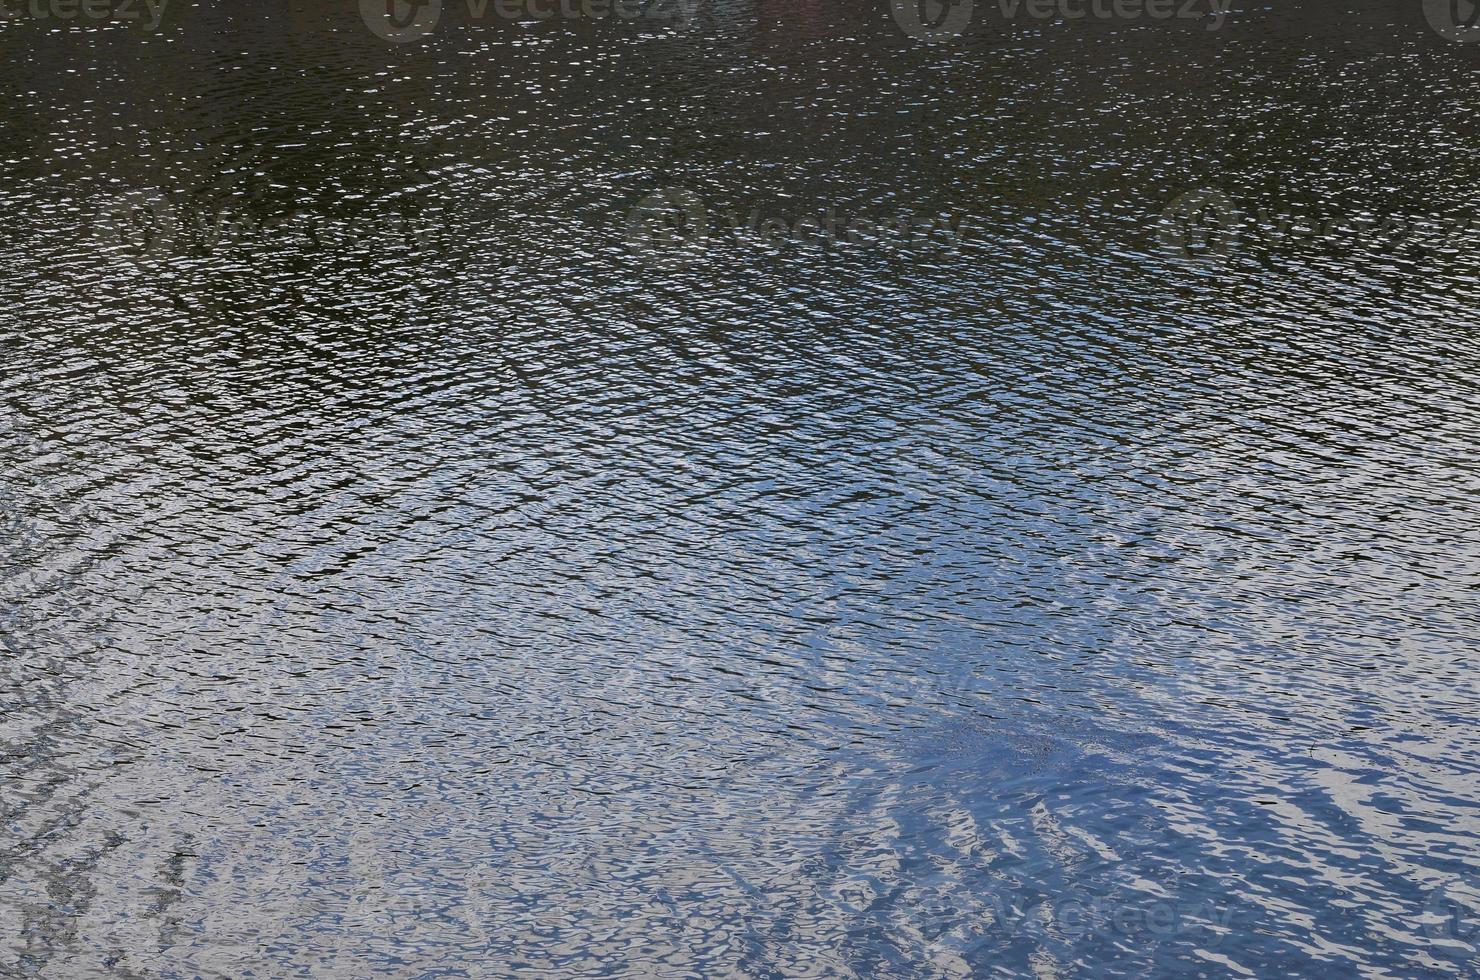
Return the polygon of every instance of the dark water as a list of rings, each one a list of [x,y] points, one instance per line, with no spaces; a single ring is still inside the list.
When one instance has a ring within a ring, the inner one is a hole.
[[[1480,415],[1474,89],[1480,44],[1445,40],[1398,2],[1230,9],[1224,20],[1014,20],[986,2],[961,37],[922,44],[881,5],[707,0],[695,13],[513,23],[451,4],[429,38],[386,44],[349,8],[172,5],[159,21],[1,20],[0,329],[0,975],[30,977],[682,976],[1475,975],[1480,966],[1480,737],[1475,733]]]

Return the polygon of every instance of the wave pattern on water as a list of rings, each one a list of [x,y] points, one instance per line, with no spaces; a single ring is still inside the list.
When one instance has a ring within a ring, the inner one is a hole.
[[[155,34],[0,22],[7,165],[0,396],[0,973],[48,977],[563,975],[594,973],[797,976],[1361,973],[1382,976],[1473,972],[1480,926],[1474,643],[1480,571],[1476,279],[1467,253],[1367,238],[1324,241],[1251,225],[1223,265],[1189,267],[1157,252],[1155,222],[1168,202],[1215,170],[1228,198],[1280,207],[1442,214],[1463,206],[1477,156],[1458,92],[1466,65],[1393,28],[1379,2],[1341,24],[1240,13],[1222,34],[1011,30],[918,47],[863,10],[826,2],[789,10],[720,3],[690,32],[620,25],[452,26],[424,45],[390,49],[349,24],[293,12],[196,11]],[[718,223],[728,212],[796,221],[831,210],[850,216],[966,215],[959,241],[778,242]],[[692,267],[650,267],[632,249],[628,213],[646,194],[688,187],[715,221]],[[157,219],[148,235],[111,224],[120,195]]]

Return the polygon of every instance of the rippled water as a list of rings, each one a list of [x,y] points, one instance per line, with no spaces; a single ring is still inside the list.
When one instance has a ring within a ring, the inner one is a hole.
[[[1470,96],[1480,45],[1444,39],[1398,2],[1229,10],[1226,20],[1012,20],[985,2],[961,37],[917,41],[879,4],[708,0],[689,17],[473,19],[453,2],[427,38],[389,45],[352,8],[168,6],[154,30],[136,20],[0,19],[0,209],[0,461],[0,975],[38,977],[660,975],[669,976],[1474,975],[1480,960],[1480,737],[1476,737],[1480,299],[1473,206],[1480,147]]]

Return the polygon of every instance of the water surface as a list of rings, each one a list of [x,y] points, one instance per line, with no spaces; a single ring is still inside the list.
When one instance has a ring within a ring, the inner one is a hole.
[[[1480,938],[1480,767],[1476,757],[1480,300],[1471,216],[1480,148],[1469,102],[1475,59],[1390,3],[1231,11],[1226,22],[1010,22],[987,10],[960,39],[924,45],[903,33],[883,5],[710,1],[693,20],[473,22],[452,5],[429,38],[394,46],[368,32],[357,10],[172,8],[153,32],[136,23],[2,22],[0,377],[0,974],[32,977],[1278,975],[1474,975]],[[1168,250],[1161,214],[1207,190],[1245,218],[1231,247],[1213,208],[1209,249]]]

